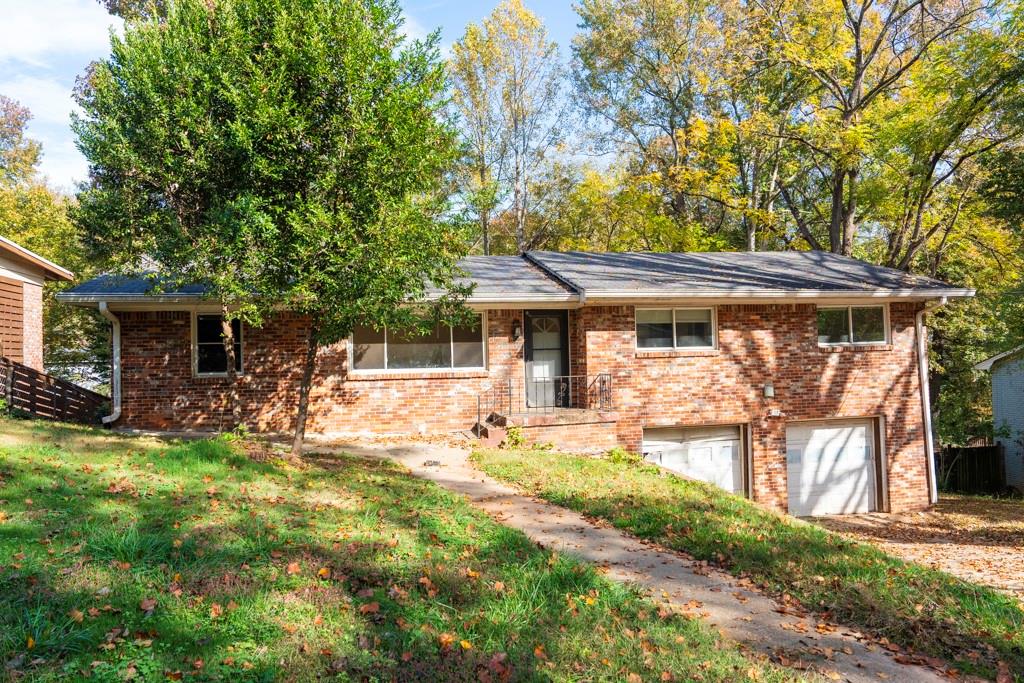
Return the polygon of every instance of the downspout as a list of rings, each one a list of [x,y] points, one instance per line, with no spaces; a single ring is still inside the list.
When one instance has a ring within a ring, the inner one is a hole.
[[[120,418],[122,410],[121,383],[121,328],[119,319],[109,309],[106,301],[100,301],[98,305],[100,314],[112,323],[112,362],[111,393],[112,411],[110,415],[102,417],[102,424],[111,424]]]
[[[929,486],[929,504],[935,504],[938,500],[938,491],[931,413],[927,349],[927,340],[925,335],[924,318],[925,314],[947,304],[947,297],[941,297],[936,301],[928,302],[915,316],[915,328],[917,347],[919,378],[923,417]]]

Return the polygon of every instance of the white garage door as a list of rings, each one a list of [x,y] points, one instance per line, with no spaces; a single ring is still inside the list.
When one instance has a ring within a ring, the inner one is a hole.
[[[734,493],[744,493],[740,426],[723,427],[677,428],[649,428],[644,430],[642,448],[645,459],[688,477],[708,482]]]
[[[788,498],[790,514],[798,516],[838,514],[864,512],[876,509],[875,493],[876,479],[872,444],[873,440],[871,420],[793,424],[787,427]]]

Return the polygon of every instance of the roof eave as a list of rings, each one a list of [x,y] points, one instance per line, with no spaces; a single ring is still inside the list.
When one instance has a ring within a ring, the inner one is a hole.
[[[996,355],[990,357],[974,365],[975,370],[987,371],[990,370],[996,363],[1007,358],[1012,357],[1024,351],[1024,345],[1022,345]]]
[[[74,280],[74,273],[6,238],[0,236],[0,247],[10,254],[25,261],[42,270],[46,279],[70,282]]]

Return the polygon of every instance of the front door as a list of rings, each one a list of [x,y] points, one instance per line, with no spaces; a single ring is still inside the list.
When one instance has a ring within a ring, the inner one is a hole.
[[[545,408],[570,406],[568,371],[568,311],[524,311],[524,355],[526,371],[526,390],[527,406]]]

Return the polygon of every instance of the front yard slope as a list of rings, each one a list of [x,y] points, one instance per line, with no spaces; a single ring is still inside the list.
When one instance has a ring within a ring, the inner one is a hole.
[[[519,680],[790,680],[792,674],[745,657],[698,622],[662,612],[636,592],[605,579],[587,565],[539,549],[518,532],[495,523],[460,498],[381,461],[313,455],[301,469],[276,460],[253,461],[238,442],[224,439],[179,443],[128,437],[75,427],[0,419],[0,678],[41,681],[89,678],[96,681],[155,680],[311,681],[315,680],[488,681]]]
[[[606,521],[632,534],[718,565],[738,576],[747,577],[774,594],[785,595],[832,620],[865,629],[884,646],[887,642],[956,663],[962,670],[994,676],[999,672],[1024,672],[1024,612],[1013,598],[929,568],[894,558],[869,545],[855,542],[794,518],[771,511],[707,484],[672,476],[655,466],[544,451],[482,450],[473,454],[474,461],[487,473],[548,501]]]

